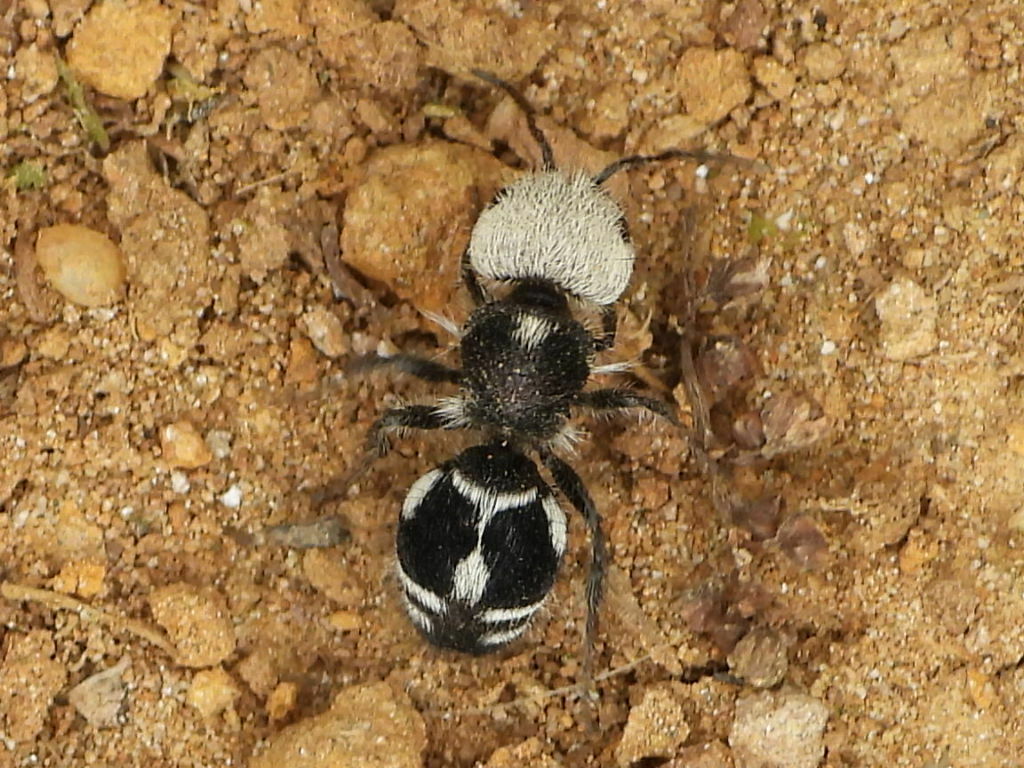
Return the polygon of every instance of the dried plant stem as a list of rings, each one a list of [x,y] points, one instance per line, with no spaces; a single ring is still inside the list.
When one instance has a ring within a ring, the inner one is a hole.
[[[483,707],[454,710],[447,710],[427,709],[426,713],[440,716],[446,719],[457,717],[466,716],[495,714],[518,706],[543,701],[547,699],[564,696],[571,699],[577,697],[587,689],[577,683],[552,689],[532,695],[517,698],[512,700]],[[650,654],[646,654],[629,663],[594,676],[591,681],[595,683],[628,673],[652,659]]]
[[[723,521],[731,522],[738,500],[732,487],[728,473],[710,453],[707,448],[711,436],[710,411],[704,392],[699,382],[692,355],[692,339],[685,334],[681,344],[680,361],[682,380],[686,394],[691,406],[694,423],[692,442],[692,450],[699,467],[711,480],[711,495],[713,505]]]
[[[99,622],[117,631],[123,631],[138,637],[161,649],[173,659],[177,657],[177,650],[160,631],[141,621],[114,615],[102,609],[91,606],[68,595],[43,589],[3,581],[0,585],[0,596],[12,601],[24,601],[37,602],[54,609],[72,611],[86,620]]]

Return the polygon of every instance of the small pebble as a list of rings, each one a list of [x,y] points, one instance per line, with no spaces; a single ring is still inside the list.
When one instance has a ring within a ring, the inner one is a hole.
[[[221,663],[234,652],[236,641],[230,615],[222,596],[214,588],[201,588],[180,582],[154,590],[150,597],[150,607],[155,620],[164,628],[178,652],[177,663],[190,667],[206,667]]]
[[[501,747],[494,751],[483,768],[521,768],[525,766],[532,768],[561,768],[562,764],[552,757],[544,753],[544,746],[538,737],[532,737],[512,747]]]
[[[819,82],[825,82],[839,77],[845,69],[845,57],[840,49],[829,43],[814,43],[805,48],[803,54],[803,63],[811,80]]]
[[[14,70],[18,78],[22,83],[22,101],[28,104],[49,93],[55,88],[58,81],[58,73],[55,59],[51,52],[41,50],[34,41],[30,45],[18,49],[15,55],[15,66]]]
[[[239,687],[229,673],[219,666],[197,672],[193,678],[192,683],[186,695],[186,702],[193,708],[205,719],[212,717],[233,706],[241,694]]]
[[[208,464],[213,458],[212,454],[202,437],[190,422],[182,420],[164,427],[161,431],[161,443],[163,458],[172,467],[188,469],[194,469]]]
[[[726,117],[732,109],[744,103],[751,95],[752,87],[743,54],[736,50],[727,48],[716,50],[709,47],[691,47],[686,50],[680,58],[675,74],[675,84],[689,115],[706,126],[715,123]]]
[[[20,364],[26,357],[28,353],[28,347],[26,343],[20,339],[10,338],[5,338],[0,343],[0,369],[9,368]]]
[[[624,768],[643,758],[671,757],[685,741],[690,731],[685,714],[676,697],[674,689],[678,684],[668,683],[649,686],[645,691],[641,702],[630,710],[622,738],[615,751],[617,765]]]
[[[225,430],[210,430],[206,435],[205,442],[217,459],[224,459],[230,456],[231,450],[232,437],[231,433]]]
[[[291,682],[282,682],[277,685],[271,693],[266,702],[266,711],[271,722],[281,720],[288,716],[294,708],[297,700],[298,686]]]
[[[784,640],[775,630],[765,627],[755,627],[740,640],[728,657],[730,671],[745,682],[757,688],[770,688],[782,681],[788,669],[787,649]]]
[[[133,6],[118,2],[106,2],[93,5],[87,16],[76,28],[68,49],[68,66],[80,80],[104,94],[123,99],[135,99],[143,96],[160,75],[171,46],[172,12],[154,0],[146,0]]]
[[[98,307],[116,302],[123,297],[126,274],[124,262],[119,248],[104,234],[80,225],[62,224],[39,230],[36,244],[36,259],[46,279],[65,299],[87,307]]]
[[[929,353],[939,344],[936,329],[938,312],[936,301],[927,295],[919,285],[910,279],[902,278],[893,281],[875,300],[876,311],[881,323],[881,343],[883,355],[890,360],[901,361],[920,357]]]
[[[243,496],[241,488],[236,484],[230,487],[222,494],[218,497],[220,502],[225,506],[231,509],[238,509],[241,504]]]
[[[1024,422],[1019,421],[1011,423],[1006,426],[1007,440],[1007,446],[1011,452],[1019,456],[1024,456]]]
[[[186,474],[180,471],[172,471],[170,475],[171,483],[171,487],[174,492],[178,494],[186,494],[190,489],[190,483]]]
[[[90,676],[77,685],[68,692],[68,700],[90,725],[97,728],[108,728],[117,726],[124,702],[125,686],[122,675],[130,665],[130,660],[126,657],[113,666]]]
[[[729,739],[737,768],[817,768],[824,754],[823,735],[829,712],[822,702],[806,694],[792,692],[780,693],[767,692],[744,698],[737,702]]]
[[[305,313],[299,321],[300,328],[305,331],[315,348],[327,357],[336,358],[346,353],[349,348],[346,335],[341,322],[337,315],[322,307],[317,307]]]
[[[73,560],[64,564],[59,572],[54,578],[51,585],[54,590],[66,594],[76,594],[85,598],[95,597],[103,591],[106,568],[105,562],[94,560]]]
[[[3,741],[30,742],[42,732],[55,696],[64,688],[67,674],[64,664],[54,658],[56,647],[52,633],[39,629],[24,633],[9,629],[5,641],[6,653],[0,666],[0,732],[5,736]]]
[[[328,621],[333,629],[342,632],[350,632],[355,631],[361,628],[363,623],[361,617],[356,613],[352,611],[337,611],[328,616]]]
[[[405,694],[395,694],[388,684],[381,682],[350,687],[340,690],[328,711],[290,726],[273,736],[268,747],[250,761],[251,768],[276,768],[283,765],[292,768],[365,768],[372,766],[392,768],[420,768],[427,742],[424,722]]]

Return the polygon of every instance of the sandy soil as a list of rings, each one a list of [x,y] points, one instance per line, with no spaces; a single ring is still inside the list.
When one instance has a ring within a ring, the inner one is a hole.
[[[0,4],[0,419],[0,766],[433,765],[1017,766],[1024,751],[1024,246],[1024,102],[1021,98],[1024,10],[1018,2],[774,2],[379,0],[155,1],[17,0]],[[754,162],[668,162],[628,172],[611,189],[626,205],[639,257],[612,358],[640,362],[626,381],[677,402],[685,429],[654,422],[593,423],[575,461],[603,512],[615,564],[597,654],[596,730],[578,698],[587,538],[573,517],[569,554],[547,609],[522,641],[495,658],[466,658],[428,649],[406,621],[391,573],[394,525],[406,487],[473,437],[413,435],[337,499],[321,504],[316,491],[353,468],[374,415],[402,399],[426,401],[440,390],[382,372],[345,374],[354,356],[400,349],[451,358],[452,337],[423,313],[464,319],[469,305],[457,282],[457,261],[479,206],[537,157],[514,105],[467,72],[478,66],[521,85],[564,164],[596,168],[618,156],[679,146],[714,150]],[[323,549],[285,538],[273,525],[308,522],[323,514],[343,519]],[[686,343],[711,414],[706,441],[686,386]],[[108,240],[71,231],[75,258],[51,249],[56,224],[81,224]]]

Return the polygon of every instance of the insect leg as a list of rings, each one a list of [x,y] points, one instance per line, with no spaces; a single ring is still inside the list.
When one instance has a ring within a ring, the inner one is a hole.
[[[395,355],[387,356],[372,354],[360,357],[351,362],[346,368],[349,373],[358,373],[380,367],[388,366],[430,382],[445,382],[458,384],[461,379],[461,372],[442,363],[417,356],[399,353]]]
[[[599,615],[599,610],[603,595],[605,574],[607,569],[607,549],[599,513],[588,491],[579,476],[571,466],[547,450],[540,450],[540,457],[553,479],[557,488],[583,517],[589,532],[591,543],[591,556],[586,588],[587,614],[585,630],[584,680],[589,695],[593,680],[593,658]]]
[[[373,424],[367,437],[362,455],[351,469],[343,475],[330,481],[313,494],[314,505],[320,506],[345,495],[351,484],[368,471],[375,462],[389,453],[391,448],[390,433],[407,429],[422,429],[426,430],[450,427],[451,422],[442,409],[434,406],[420,405],[413,405],[386,410]]]
[[[602,332],[600,336],[595,336],[594,343],[594,348],[595,352],[600,352],[609,349],[614,346],[617,330],[617,314],[614,306],[604,306],[601,311]]]
[[[755,162],[729,154],[723,154],[701,150],[671,149],[651,155],[638,155],[628,156],[615,161],[594,176],[593,180],[595,185],[601,185],[616,173],[622,170],[656,162],[672,159],[691,159],[701,163],[734,161],[755,166]]]
[[[666,419],[675,424],[679,423],[678,418],[671,406],[661,400],[638,394],[626,389],[601,389],[582,392],[577,395],[574,404],[596,410],[621,410],[633,408],[642,408]]]
[[[535,112],[533,108],[520,92],[509,83],[488,72],[473,68],[472,73],[483,80],[501,89],[510,96],[524,113],[529,131],[540,148],[542,159],[541,170],[547,171],[555,169],[555,165],[552,148],[543,133],[535,123]]]
[[[467,289],[475,306],[480,306],[488,301],[487,295],[480,283],[472,267],[468,247],[463,253],[460,263],[462,281]]]

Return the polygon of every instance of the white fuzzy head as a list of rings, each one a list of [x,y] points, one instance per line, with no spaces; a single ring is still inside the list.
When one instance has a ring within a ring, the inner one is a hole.
[[[534,278],[549,280],[573,295],[598,305],[610,305],[622,295],[630,279],[635,255],[622,227],[622,211],[606,192],[582,172],[547,171],[524,176],[504,189],[493,204],[482,212],[472,231],[469,247],[470,262],[475,272],[488,279],[511,280]]]

